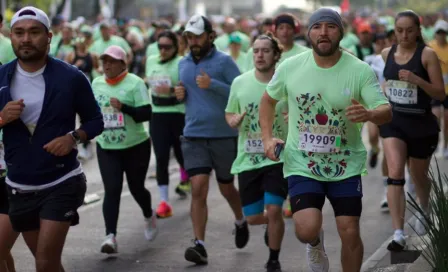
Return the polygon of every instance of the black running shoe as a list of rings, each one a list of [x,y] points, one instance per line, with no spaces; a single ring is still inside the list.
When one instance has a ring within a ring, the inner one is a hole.
[[[389,244],[387,248],[389,251],[396,252],[400,252],[404,250],[405,246],[405,244],[402,244],[394,240],[392,240]]]
[[[235,224],[235,241],[236,247],[240,249],[245,247],[247,244],[249,240],[249,230],[247,221],[240,226],[239,226]]]
[[[378,160],[378,156],[379,152],[376,152],[376,153],[372,151],[370,151],[369,165],[371,168],[375,168],[377,164]]]
[[[187,248],[185,252],[185,258],[187,261],[195,263],[197,265],[203,265],[208,264],[208,258],[207,253],[204,247],[195,240],[194,241],[194,246],[192,247]]]
[[[266,263],[265,267],[267,272],[282,272],[280,263],[277,261],[270,260]]]

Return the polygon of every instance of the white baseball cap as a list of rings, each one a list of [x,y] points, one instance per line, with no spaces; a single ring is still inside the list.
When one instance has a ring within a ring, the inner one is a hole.
[[[49,30],[50,28],[50,21],[46,13],[43,11],[37,8],[30,6],[28,6],[21,9],[17,12],[14,15],[11,20],[11,28],[13,27],[15,23],[19,22],[19,21],[28,19],[35,20],[41,23]]]
[[[196,35],[200,35],[205,32],[209,32],[209,33],[213,31],[213,28],[211,23],[206,17],[199,15],[193,15],[187,23],[185,27],[184,33],[190,32]]]
[[[445,32],[446,33],[448,33],[448,22],[447,22],[443,20],[438,20],[435,25],[434,28],[434,32],[437,32],[441,30]]]

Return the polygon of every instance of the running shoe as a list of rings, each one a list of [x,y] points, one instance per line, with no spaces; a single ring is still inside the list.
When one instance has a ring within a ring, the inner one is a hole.
[[[153,241],[156,237],[158,233],[157,223],[157,219],[155,215],[154,217],[154,210],[153,212],[153,216],[152,216],[149,218],[145,218],[146,224],[145,230],[144,235],[145,233],[145,238],[149,241]]]
[[[398,252],[404,250],[404,249],[406,245],[406,241],[404,235],[397,235],[395,234],[393,239],[389,244],[387,248],[389,251]]]
[[[246,221],[240,226],[236,224],[235,223],[235,228],[234,232],[235,236],[235,243],[236,247],[240,249],[244,248],[247,244],[249,240],[249,230],[247,221]]]
[[[166,202],[165,201],[161,201],[156,211],[157,218],[167,218],[172,216],[173,214],[171,206]]]
[[[204,246],[198,243],[198,242],[195,238],[194,242],[194,246],[187,248],[187,249],[184,256],[187,261],[195,263],[197,265],[204,265],[208,263],[208,258],[207,253]]]
[[[176,186],[175,193],[177,194],[182,198],[186,198],[188,194],[191,190],[191,187],[190,182],[181,182]]]
[[[427,231],[428,224],[426,220],[424,215],[420,213],[417,213],[416,217],[416,222],[414,228],[416,233],[420,236],[426,235]]]
[[[114,234],[110,233],[112,234],[107,235],[105,239],[101,245],[101,253],[110,254],[115,254],[118,252],[117,248],[118,248],[117,242]]]
[[[374,150],[372,149],[369,153],[369,165],[371,168],[375,168],[378,162],[378,158],[379,150]]]
[[[275,260],[270,260],[266,263],[265,267],[267,272],[282,272],[280,262],[278,260],[274,261]]]
[[[388,202],[387,197],[387,186],[386,186],[384,191],[384,195],[382,200],[381,203],[380,208],[382,212],[389,212]]]
[[[283,211],[283,213],[284,217],[289,218],[293,217],[292,216],[292,214],[290,201],[288,198],[287,202],[287,206]]]
[[[329,270],[329,262],[328,257],[325,251],[324,244],[324,233],[322,229],[319,236],[320,241],[318,245],[314,246],[307,244],[306,249],[307,247],[307,254],[308,264],[311,272],[328,272]]]

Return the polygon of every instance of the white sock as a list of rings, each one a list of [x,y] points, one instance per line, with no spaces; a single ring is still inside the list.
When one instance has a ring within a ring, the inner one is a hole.
[[[196,243],[202,245],[204,248],[205,246],[205,242],[202,240],[196,240]]]
[[[168,185],[161,185],[160,187],[159,185],[159,190],[161,201],[163,201],[168,202],[168,194],[169,190],[168,189]]]
[[[395,229],[394,236],[394,240],[400,240],[400,238],[404,236],[404,231],[401,229],[397,229],[396,231]]]
[[[246,221],[245,217],[244,217],[240,220],[235,220],[235,224],[239,226],[242,226]]]

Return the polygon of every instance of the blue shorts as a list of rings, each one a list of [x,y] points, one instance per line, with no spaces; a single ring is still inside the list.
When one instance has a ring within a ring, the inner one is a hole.
[[[357,175],[340,181],[332,182],[323,182],[308,177],[300,176],[292,176],[288,177],[288,191],[290,196],[291,208],[292,212],[294,213],[303,209],[314,208],[322,210],[326,198],[328,198],[333,207],[336,216],[360,216],[362,209],[362,197],[363,197],[361,176]]]

